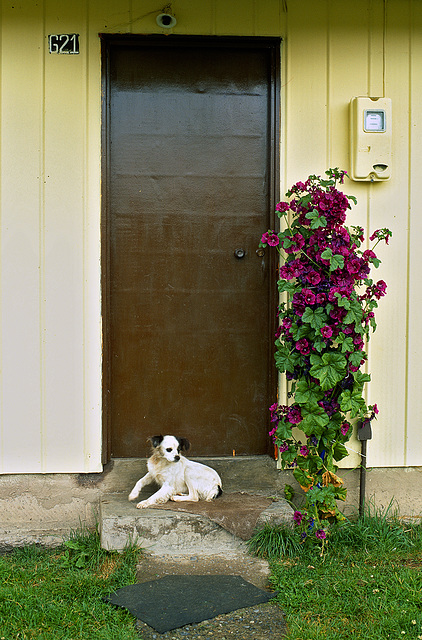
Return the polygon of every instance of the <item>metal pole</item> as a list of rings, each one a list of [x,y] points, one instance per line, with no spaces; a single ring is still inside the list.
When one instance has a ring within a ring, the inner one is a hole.
[[[360,485],[359,508],[359,517],[363,517],[364,513],[365,503],[366,479],[367,442],[368,440],[361,440],[361,455],[360,478]]]

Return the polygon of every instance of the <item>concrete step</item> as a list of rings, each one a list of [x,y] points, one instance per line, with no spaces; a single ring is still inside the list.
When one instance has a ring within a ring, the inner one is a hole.
[[[207,457],[191,457],[191,459],[210,466],[216,470],[222,479],[224,491],[240,491],[251,492],[269,495],[283,496],[284,485],[286,481],[285,472],[277,470],[276,462],[267,455],[261,456]],[[147,458],[114,458],[108,466],[102,485],[103,493],[129,493],[138,479],[146,473],[147,467]]]
[[[136,509],[135,504],[128,501],[128,495],[134,484],[146,471],[146,459],[124,459],[114,460],[105,482],[100,507],[101,544],[106,549],[122,550],[130,540],[134,541],[145,550],[154,555],[202,555],[247,553],[247,546],[244,541],[224,529],[206,516],[182,511],[171,510],[171,502],[168,510],[150,509]],[[278,498],[260,516],[257,525],[263,527],[266,521],[274,524],[291,523],[292,509],[283,497],[283,483],[274,461],[267,456],[230,458],[191,458],[213,467],[221,475],[224,493],[244,492],[249,494]],[[143,489],[140,499],[144,499],[154,492],[153,486]]]
[[[100,504],[100,520],[101,542],[104,549],[121,551],[130,540],[154,556],[209,556],[221,554],[246,555],[248,550],[247,543],[226,530],[206,516],[182,511],[171,510],[171,502],[168,510],[150,509],[137,510],[134,503],[128,502],[128,495],[134,484],[146,471],[146,459],[122,459],[114,460],[103,487],[104,492]],[[218,458],[191,458],[213,467],[221,475],[224,493],[244,492],[249,494],[278,498],[260,516],[256,526],[261,527],[267,522],[274,524],[291,523],[292,509],[282,496],[283,484],[274,461],[267,456]],[[144,499],[153,493],[157,488],[149,487],[143,490],[139,499]]]
[[[137,510],[134,503],[129,503],[126,492],[116,494],[107,494],[102,497],[100,505],[100,522],[101,544],[104,549],[122,551],[130,540],[152,555],[197,555],[247,553],[247,543],[234,535],[206,516],[182,511],[171,511],[171,502],[168,509],[147,509]],[[257,522],[257,528],[263,527],[267,522],[273,525],[292,522],[292,509],[284,499],[279,499],[262,512]],[[153,492],[144,490],[141,498],[147,498]]]

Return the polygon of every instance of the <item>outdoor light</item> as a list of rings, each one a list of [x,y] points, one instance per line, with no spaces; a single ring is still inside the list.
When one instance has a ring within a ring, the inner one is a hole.
[[[156,21],[158,26],[167,29],[173,28],[177,23],[176,18],[172,15],[168,13],[161,13],[157,16]]]

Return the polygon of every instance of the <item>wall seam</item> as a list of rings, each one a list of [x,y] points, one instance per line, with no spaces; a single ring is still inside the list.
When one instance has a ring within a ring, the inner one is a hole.
[[[331,165],[331,94],[330,96],[331,88],[330,76],[331,62],[331,22],[330,18],[331,12],[331,0],[327,0],[326,5],[326,50],[326,163],[325,163],[327,170]]]
[[[42,36],[43,50],[41,58],[42,63],[41,74],[42,96],[40,126],[40,137],[39,182],[40,184],[39,191],[39,309],[40,343],[39,347],[40,351],[40,436],[41,472],[45,471],[47,463],[46,442],[46,362],[45,344],[46,340],[46,331],[45,266],[45,207],[46,191],[45,187],[46,173],[46,161],[45,157],[46,149],[45,129],[46,91],[46,11],[45,0],[42,9]]]
[[[0,261],[0,473],[4,468],[4,423],[3,400],[3,290],[2,283],[3,269],[2,261]],[[3,6],[0,4],[0,250],[2,245],[2,224],[3,220],[2,211],[2,179],[3,175],[2,168],[2,150],[3,152],[2,138],[3,95],[2,89],[3,71]]]
[[[412,198],[412,179],[411,175],[412,161],[412,77],[413,66],[412,63],[413,39],[413,32],[412,28],[413,22],[413,1],[409,0],[408,7],[409,40],[408,80],[409,85],[408,94],[408,174],[407,195],[408,199],[407,224],[407,239],[406,282],[407,286],[406,295],[406,329],[405,342],[406,346],[405,365],[405,382],[404,425],[404,438],[403,449],[404,465],[407,466],[408,427],[409,407],[409,374],[410,358],[409,354],[410,342],[410,318],[411,300],[410,296],[411,266],[411,220]]]

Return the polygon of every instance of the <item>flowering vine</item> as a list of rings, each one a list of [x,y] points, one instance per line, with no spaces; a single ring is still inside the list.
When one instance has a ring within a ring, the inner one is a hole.
[[[375,243],[371,249],[363,249],[363,227],[345,227],[346,213],[357,200],[352,196],[347,196],[337,189],[337,183],[343,184],[345,173],[337,168],[326,171],[327,179],[312,175],[304,183],[298,182],[286,194],[288,201],[280,202],[276,207],[279,217],[285,219],[285,229],[279,232],[270,229],[262,235],[260,247],[273,246],[283,259],[279,269],[278,290],[287,297],[278,307],[279,326],[276,336],[275,366],[289,380],[289,405],[274,404],[270,407],[272,427],[270,434],[277,445],[283,468],[293,467],[293,475],[305,493],[305,506],[294,514],[294,522],[303,529],[302,537],[324,542],[328,531],[326,521],[343,519],[336,502],[345,499],[347,491],[337,473],[338,467],[336,463],[348,455],[345,443],[351,438],[353,420],[367,421],[374,419],[379,411],[376,404],[367,406],[363,394],[364,384],[370,381],[370,375],[360,370],[366,361],[365,342],[376,328],[374,310],[378,305],[378,300],[386,294],[386,284],[382,279],[376,282],[369,277],[372,266],[377,268],[380,262],[373,250],[380,241],[388,242],[392,232],[385,228],[376,230],[369,240]]]

